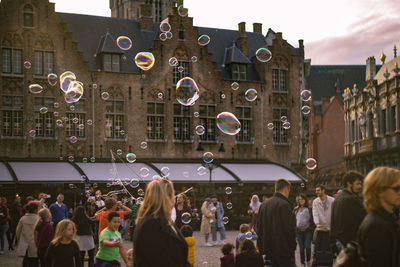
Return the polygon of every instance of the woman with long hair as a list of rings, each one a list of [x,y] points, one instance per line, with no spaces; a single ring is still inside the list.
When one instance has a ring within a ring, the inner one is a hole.
[[[182,214],[187,213],[189,213],[191,217],[192,215],[192,210],[188,204],[188,200],[187,196],[183,193],[177,194],[175,207],[176,213],[176,217],[175,224],[179,230],[183,226],[182,219],[181,221]]]
[[[46,267],[83,267],[82,262],[80,258],[80,253],[78,243],[74,240],[74,236],[76,232],[76,228],[74,222],[68,219],[62,219],[57,225],[55,235],[48,248],[46,254]]]
[[[305,262],[307,259],[307,266],[311,266],[310,262],[311,260],[311,245],[313,229],[313,221],[312,212],[308,205],[308,197],[304,194],[300,194],[298,197],[298,206],[294,208],[294,213],[296,217],[296,233],[297,239],[299,246],[299,250],[301,262],[301,266],[303,267],[305,266]],[[306,258],[305,255],[305,251],[306,253]]]
[[[240,244],[240,247],[236,256],[235,261],[235,267],[245,267],[249,266],[256,267],[262,267],[264,266],[264,262],[262,257],[255,246],[253,241],[248,239],[244,239]]]
[[[147,186],[143,203],[139,209],[137,220],[137,225],[134,234],[134,267],[187,267],[189,263],[187,261],[188,251],[188,247],[184,238],[171,219],[171,211],[175,203],[174,190],[173,183],[166,178],[162,178],[151,181]]]
[[[364,205],[368,213],[361,224],[358,231],[358,239],[361,249],[361,254],[365,261],[364,266],[371,267],[376,267],[380,266],[391,267],[400,266],[400,235],[394,214],[393,213],[394,208],[400,206],[400,170],[387,167],[379,167],[374,169],[368,174],[364,180],[363,194],[364,198]]]
[[[39,217],[34,226],[34,239],[37,247],[37,251],[40,262],[40,267],[44,267],[46,266],[45,261],[45,254],[50,243],[54,236],[54,233],[52,224],[50,223],[51,219],[51,215],[50,211],[46,208],[43,208],[39,210],[38,215]]]
[[[94,255],[95,249],[93,234],[92,228],[93,229],[94,220],[90,219],[87,215],[83,206],[78,206],[75,210],[73,215],[72,220],[75,224],[77,228],[76,236],[75,236],[79,246],[80,250],[82,265],[85,257],[86,251],[88,252],[89,259],[88,263],[89,267],[94,267]]]
[[[259,199],[258,195],[254,194],[251,199],[249,206],[250,208],[248,211],[249,215],[251,215],[250,229],[252,229],[254,226],[254,230],[257,230],[257,226],[258,216],[259,209],[261,205],[261,203],[259,200]]]

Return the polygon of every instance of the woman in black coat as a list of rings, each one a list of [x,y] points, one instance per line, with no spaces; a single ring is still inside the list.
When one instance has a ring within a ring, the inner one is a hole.
[[[184,238],[171,219],[171,211],[175,204],[174,191],[172,182],[165,178],[154,180],[147,185],[145,197],[142,206],[140,207],[134,234],[134,267],[186,267],[190,265],[187,261],[188,253],[188,248]]]
[[[363,192],[364,198],[364,203],[368,213],[361,224],[358,233],[358,241],[361,247],[361,253],[366,262],[365,267],[396,267],[400,266],[400,230],[393,212],[394,207],[400,206],[400,171],[392,168],[384,167],[378,167],[370,172],[365,179]]]

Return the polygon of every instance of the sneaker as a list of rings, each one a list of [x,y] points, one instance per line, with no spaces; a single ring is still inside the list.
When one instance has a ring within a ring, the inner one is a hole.
[[[204,244],[206,245],[204,246],[211,247],[214,245],[209,242],[208,242]]]
[[[218,246],[218,242],[216,240],[214,243],[215,246]]]
[[[224,245],[225,243],[225,241],[224,240],[220,240],[219,243],[219,245]]]

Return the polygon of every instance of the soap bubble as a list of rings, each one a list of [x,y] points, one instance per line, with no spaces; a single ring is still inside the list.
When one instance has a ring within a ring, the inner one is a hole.
[[[44,114],[48,112],[48,108],[46,107],[41,107],[39,111],[40,111],[41,114]]]
[[[178,8],[178,12],[179,16],[184,17],[188,16],[188,10],[186,7],[185,9],[183,5],[180,5]]]
[[[225,217],[222,218],[223,225],[224,224],[228,224],[229,222],[229,218],[225,216]]]
[[[225,99],[226,97],[226,95],[225,94],[221,94],[221,99]]]
[[[282,127],[286,130],[290,129],[291,125],[290,122],[286,121],[284,123],[283,121]]]
[[[110,96],[108,92],[102,92],[101,97],[103,100],[108,100]]]
[[[235,135],[240,132],[241,126],[241,125],[239,121],[234,114],[233,114],[229,112],[223,112],[217,115],[217,127],[224,133],[230,135]]]
[[[69,188],[72,189],[78,188],[77,187],[77,186],[73,184],[69,184]]]
[[[77,124],[79,121],[80,120],[76,117],[72,119],[72,122],[75,124]]]
[[[85,157],[83,157],[82,160],[83,163],[87,163],[88,161],[89,160]]]
[[[129,182],[129,186],[133,188],[137,188],[140,184],[140,183],[139,179],[135,178],[132,178]]]
[[[185,106],[189,106],[195,103],[195,101],[199,98],[199,94],[200,92],[195,81],[191,78],[189,77],[185,77],[178,81],[178,82],[176,86],[176,91],[177,101],[181,104]]]
[[[169,32],[166,32],[167,39],[172,39],[173,35],[172,32],[168,31]]]
[[[144,197],[138,197],[136,200],[136,204],[139,205],[141,205],[142,204],[144,199],[142,198]]]
[[[188,171],[184,171],[183,174],[184,177],[188,178],[189,176],[189,172]]]
[[[312,97],[311,91],[307,90],[303,90],[301,93],[301,97],[302,101],[308,102],[307,101],[311,100],[311,95]]]
[[[133,153],[127,153],[126,158],[126,160],[130,163],[134,163],[136,160],[136,155]]]
[[[196,56],[192,56],[191,59],[191,60],[193,63],[197,62],[197,57]]]
[[[178,58],[172,57],[169,59],[169,66],[174,67],[178,66],[179,63],[177,59]]]
[[[178,72],[182,73],[184,70],[185,69],[181,66],[178,67]]]
[[[233,205],[231,202],[228,202],[226,205],[227,209],[232,209]]]
[[[304,188],[306,186],[304,185],[306,184],[302,183],[300,184],[301,188]]]
[[[144,194],[145,194],[143,189],[138,189],[137,193],[138,193],[139,196],[144,196]]]
[[[36,136],[36,130],[35,129],[31,129],[31,131],[30,129],[28,133],[29,135],[29,136],[33,138],[34,137]]]
[[[161,173],[164,177],[168,177],[170,175],[170,171],[169,167],[165,166],[161,168]]]
[[[181,219],[182,223],[185,224],[189,224],[191,221],[191,214],[187,212],[186,212],[182,214]]]
[[[55,111],[53,113],[54,117],[58,117],[59,116],[59,112]]]
[[[48,83],[52,86],[55,86],[57,83],[58,77],[55,73],[51,73],[47,75],[47,79]]]
[[[315,159],[313,158],[308,158],[306,161],[306,168],[309,170],[313,170],[317,167],[317,163]]]
[[[59,103],[58,102],[54,102],[54,108],[57,108],[55,109],[59,108]]]
[[[30,69],[32,64],[31,63],[30,61],[26,60],[25,60],[23,64],[26,69]]]
[[[150,173],[148,168],[144,167],[142,167],[139,171],[139,175],[143,178],[144,178],[148,177],[149,173]]]
[[[79,124],[78,127],[78,129],[83,130],[85,126],[83,125],[85,124]]]
[[[214,159],[213,158],[214,156],[212,152],[205,152],[203,155],[203,161],[207,164],[212,163]]]
[[[97,87],[97,84],[93,83],[95,84],[92,85],[93,89],[97,89],[98,85]]]
[[[287,116],[283,115],[283,117],[282,115],[280,119],[281,121],[282,122],[286,122],[287,120]]]
[[[202,175],[201,176],[206,174],[207,173],[207,169],[203,166],[199,166],[201,167],[198,167],[197,171],[198,175]]]
[[[248,89],[245,93],[245,99],[250,102],[252,102],[256,100],[257,98],[257,92],[256,90],[251,88],[252,89]]]
[[[195,118],[199,117],[199,112],[194,112],[194,117],[197,117]]]
[[[166,41],[167,39],[167,34],[165,32],[161,32],[163,33],[160,33],[159,38],[161,41]]]
[[[57,127],[63,127],[63,121],[61,119],[57,119],[56,122]]]
[[[67,72],[62,73],[59,78],[60,80],[60,88],[65,94],[69,88],[69,86],[72,81],[76,81],[76,76],[73,72],[69,71],[65,71]]]
[[[161,99],[163,99],[163,93],[161,92],[158,93],[158,98]]]
[[[75,107],[76,106],[72,105],[69,107],[70,111],[74,111],[75,109]]]
[[[225,189],[225,193],[229,195],[232,193],[232,188],[230,187],[226,187]]]
[[[71,156],[68,156],[68,161],[70,162],[74,162],[75,159],[73,155],[69,155]]]
[[[201,46],[205,46],[209,44],[210,42],[210,37],[207,35],[201,35],[198,39],[198,44]]]
[[[121,149],[117,149],[116,153],[118,154],[116,155],[122,155],[122,150]]]
[[[69,85],[69,87],[64,97],[66,102],[69,103],[74,103],[79,101],[83,95],[83,85],[81,82],[77,81],[71,81]]]
[[[142,141],[140,144],[140,148],[143,149],[147,149],[148,145],[146,141]]]
[[[272,55],[271,51],[266,48],[261,48],[257,50],[255,55],[256,55],[257,60],[259,60],[261,62],[267,62],[271,60],[272,56]]]
[[[271,122],[267,124],[268,131],[269,130],[273,130],[274,128],[274,124]]]
[[[246,239],[251,240],[253,236],[253,234],[249,231],[245,233],[245,237]]]
[[[129,50],[132,46],[132,42],[130,38],[126,36],[119,36],[117,39],[117,44],[120,49],[125,50]]]
[[[153,54],[149,52],[139,52],[135,57],[135,63],[137,66],[138,67],[143,70],[146,71],[152,68],[155,62],[155,59]]]
[[[33,84],[29,85],[29,91],[34,94],[38,94],[42,92],[43,91],[43,87],[41,85],[37,84]]]
[[[208,267],[208,263],[209,262],[205,261],[202,263],[202,267]]]
[[[304,115],[308,115],[310,112],[310,107],[308,105],[304,105],[301,109],[301,111]]]
[[[72,143],[76,143],[78,140],[79,139],[75,136],[71,136],[69,139],[70,142]]]
[[[239,83],[235,82],[234,81],[231,85],[231,89],[235,91],[239,89]]]
[[[89,126],[93,124],[93,121],[89,119],[88,121],[87,119],[87,123]]]
[[[171,29],[171,25],[169,24],[167,19],[163,21],[160,24],[160,31],[164,33],[167,32],[169,32]]]
[[[91,163],[95,163],[95,157],[91,157],[90,159]]]
[[[205,129],[203,125],[197,125],[195,129],[196,134],[199,135],[203,135],[205,133]]]

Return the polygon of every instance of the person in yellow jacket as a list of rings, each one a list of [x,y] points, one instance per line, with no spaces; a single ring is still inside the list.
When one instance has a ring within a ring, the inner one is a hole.
[[[194,267],[195,257],[195,239],[193,235],[193,230],[191,226],[189,225],[183,225],[180,230],[185,239],[186,242],[188,246],[188,261],[192,267],[193,265]]]

